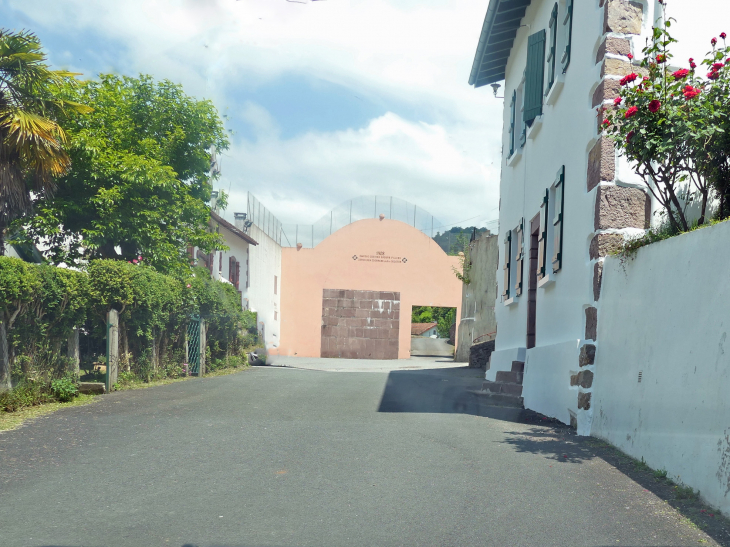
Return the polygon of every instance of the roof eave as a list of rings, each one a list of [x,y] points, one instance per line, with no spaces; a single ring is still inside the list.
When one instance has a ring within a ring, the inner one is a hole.
[[[220,225],[224,227],[235,235],[252,245],[258,245],[258,242],[241,230],[215,213],[216,212],[211,211],[211,219]]]

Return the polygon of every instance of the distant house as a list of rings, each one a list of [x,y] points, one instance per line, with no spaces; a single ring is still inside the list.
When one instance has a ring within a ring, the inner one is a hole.
[[[427,337],[436,336],[438,335],[437,330],[438,323],[413,323],[411,326],[411,336]]]

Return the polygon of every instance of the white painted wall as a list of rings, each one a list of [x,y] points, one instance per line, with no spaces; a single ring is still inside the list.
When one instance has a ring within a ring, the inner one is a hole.
[[[257,241],[259,245],[249,247],[249,265],[250,285],[243,296],[248,299],[249,308],[258,313],[259,331],[263,330],[265,342],[267,349],[279,347],[281,317],[279,316],[281,288],[281,246],[255,224],[249,228],[248,233],[253,239]]]
[[[598,324],[598,337],[593,398],[594,416],[592,434],[608,441],[635,458],[643,457],[651,468],[667,470],[672,478],[699,490],[705,500],[730,516],[730,340],[730,285],[728,281],[729,256],[726,250],[730,235],[730,221],[643,247],[635,259],[622,266],[617,258],[606,259]]]
[[[510,99],[513,91],[521,85],[526,64],[528,36],[542,29],[547,31],[554,0],[534,0],[528,9],[516,37],[506,71],[500,221],[500,269],[498,273],[498,295],[503,293],[504,240],[507,231],[515,229],[524,218],[526,257],[529,257],[529,227],[531,219],[539,214],[545,190],[552,186],[559,168],[565,166],[564,236],[562,270],[553,275],[550,265],[553,249],[552,221],[548,235],[547,261],[550,280],[537,292],[536,347],[529,352],[531,364],[524,380],[525,405],[568,423],[570,412],[577,412],[577,391],[570,387],[569,371],[578,367],[577,347],[585,335],[585,308],[593,304],[593,264],[589,257],[589,244],[594,234],[595,191],[588,193],[586,182],[589,151],[597,141],[596,113],[591,104],[593,92],[600,81],[601,64],[596,64],[597,51],[603,40],[604,10],[595,2],[574,1],[571,61],[566,73],[557,78],[556,87],[545,102],[542,118],[528,135],[527,141],[518,158],[508,160],[509,144]],[[498,370],[510,370],[512,360],[525,351],[527,324],[527,291],[529,260],[525,260],[523,275],[523,295],[506,306],[498,296],[495,310],[498,327],[496,346],[486,378],[493,381]],[[650,30],[656,3],[645,1],[645,33]],[[544,389],[548,369],[559,375],[551,389]],[[579,428],[590,427],[590,412],[579,413]],[[558,61],[563,49],[563,36],[558,35]],[[559,23],[563,18],[566,3],[560,0]],[[554,216],[554,198],[551,194],[549,220]],[[514,243],[511,259],[514,271]]]

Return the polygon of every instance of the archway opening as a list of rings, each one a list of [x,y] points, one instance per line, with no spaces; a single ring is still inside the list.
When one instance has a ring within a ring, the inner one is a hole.
[[[451,307],[421,306],[413,305],[411,312],[411,357],[440,357],[453,358],[455,349],[456,308]]]

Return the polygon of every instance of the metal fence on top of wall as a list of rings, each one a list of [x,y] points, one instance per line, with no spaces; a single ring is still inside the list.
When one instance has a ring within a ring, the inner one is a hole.
[[[254,195],[248,192],[247,199],[247,220],[249,220],[270,237],[278,244],[286,246],[282,241],[282,223],[265,207],[261,203]]]
[[[378,218],[382,213],[386,218],[401,221],[413,226],[431,238],[443,228],[442,223],[427,211],[405,200],[389,196],[363,196],[343,202],[323,216],[313,224],[282,224],[281,245],[285,247],[294,247],[300,242],[304,248],[313,248],[334,232],[356,221],[367,219]]]

